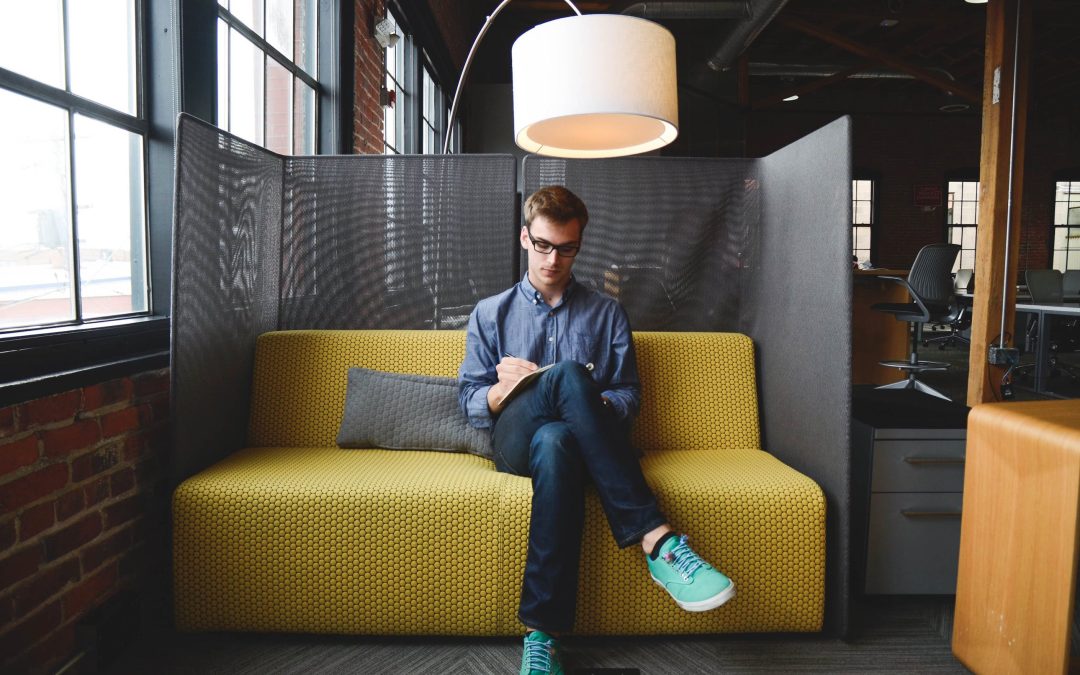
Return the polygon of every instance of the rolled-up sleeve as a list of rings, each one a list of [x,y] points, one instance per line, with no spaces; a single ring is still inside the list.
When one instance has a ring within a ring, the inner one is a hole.
[[[479,304],[470,315],[467,329],[465,357],[459,369],[458,385],[459,389],[459,403],[471,426],[478,428],[488,428],[492,426],[493,420],[487,401],[488,389],[498,381],[496,367],[498,360],[497,351],[489,327],[482,326]]]
[[[609,400],[621,419],[636,418],[640,408],[640,384],[630,324],[624,309],[620,305],[616,305],[611,324],[612,366],[612,375],[607,388],[602,392],[602,396]]]

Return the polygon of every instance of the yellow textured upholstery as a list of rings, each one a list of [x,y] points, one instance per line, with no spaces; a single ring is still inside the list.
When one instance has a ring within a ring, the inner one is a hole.
[[[445,331],[289,331],[260,336],[257,348],[248,447],[184,482],[174,493],[174,586],[177,626],[186,630],[240,630],[391,634],[513,635],[523,631],[516,614],[526,550],[531,493],[529,479],[498,473],[491,462],[474,456],[432,452],[338,449],[333,442],[343,409],[346,369],[356,365],[401,372],[454,375],[464,349],[464,333]],[[760,449],[752,345],[744,335],[707,333],[637,333],[635,339],[643,385],[643,410],[634,438],[648,451],[642,467],[672,525],[690,534],[695,549],[735,578],[740,594],[721,609],[704,613],[684,613],[649,579],[639,547],[617,549],[595,494],[589,493],[576,631],[593,634],[634,634],[820,630],[824,606],[825,502],[818,485]]]

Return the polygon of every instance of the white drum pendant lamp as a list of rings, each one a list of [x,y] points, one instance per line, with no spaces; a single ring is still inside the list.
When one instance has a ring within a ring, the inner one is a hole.
[[[619,157],[650,151],[671,143],[678,135],[678,114],[675,41],[671,33],[659,24],[640,18],[621,15],[594,14],[573,16],[544,23],[523,34],[512,47],[515,141],[520,148],[536,154],[571,158]]]

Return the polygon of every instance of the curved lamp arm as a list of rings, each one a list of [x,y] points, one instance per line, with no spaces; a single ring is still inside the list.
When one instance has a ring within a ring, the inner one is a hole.
[[[460,100],[461,92],[471,66],[477,48],[495,18],[511,0],[502,0],[493,12],[489,15],[474,41],[468,54],[457,85],[446,127],[446,134],[443,147],[442,154],[448,154],[449,150],[450,136]],[[569,0],[565,0],[566,4],[578,15],[583,13]]]

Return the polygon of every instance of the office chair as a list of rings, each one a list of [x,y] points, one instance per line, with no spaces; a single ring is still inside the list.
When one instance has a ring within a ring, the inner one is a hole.
[[[947,400],[951,399],[917,379],[917,375],[922,372],[948,370],[949,364],[945,362],[919,360],[918,347],[922,339],[923,325],[932,322],[944,323],[955,307],[951,270],[961,246],[954,244],[932,244],[923,247],[918,253],[906,279],[898,277],[878,277],[905,285],[913,303],[879,303],[872,305],[871,309],[893,314],[895,319],[913,324],[914,332],[911,342],[911,352],[908,360],[880,361],[881,365],[897,368],[907,373],[906,379],[876,388],[881,389],[914,389]]]
[[[950,312],[942,323],[948,326],[950,332],[945,335],[922,340],[923,347],[936,343],[941,351],[947,346],[952,347],[959,343],[970,344],[970,339],[961,333],[970,326],[970,307],[961,299],[960,294],[968,292],[973,278],[973,269],[960,269],[956,272],[953,282],[954,301]]]
[[[1025,351],[1035,352],[1038,340],[1049,339],[1049,367],[1047,378],[1062,372],[1074,380],[1080,381],[1080,373],[1070,366],[1059,362],[1057,353],[1075,348],[1075,339],[1072,334],[1076,327],[1075,321],[1057,321],[1048,335],[1044,336],[1038,334],[1038,321],[1032,316],[1027,323],[1025,342]],[[1054,304],[1062,302],[1065,294],[1064,287],[1064,276],[1061,271],[1051,269],[1027,270],[1025,277],[1032,304]],[[1014,374],[1023,374],[1035,368],[1035,363],[1022,365],[1015,369]]]

